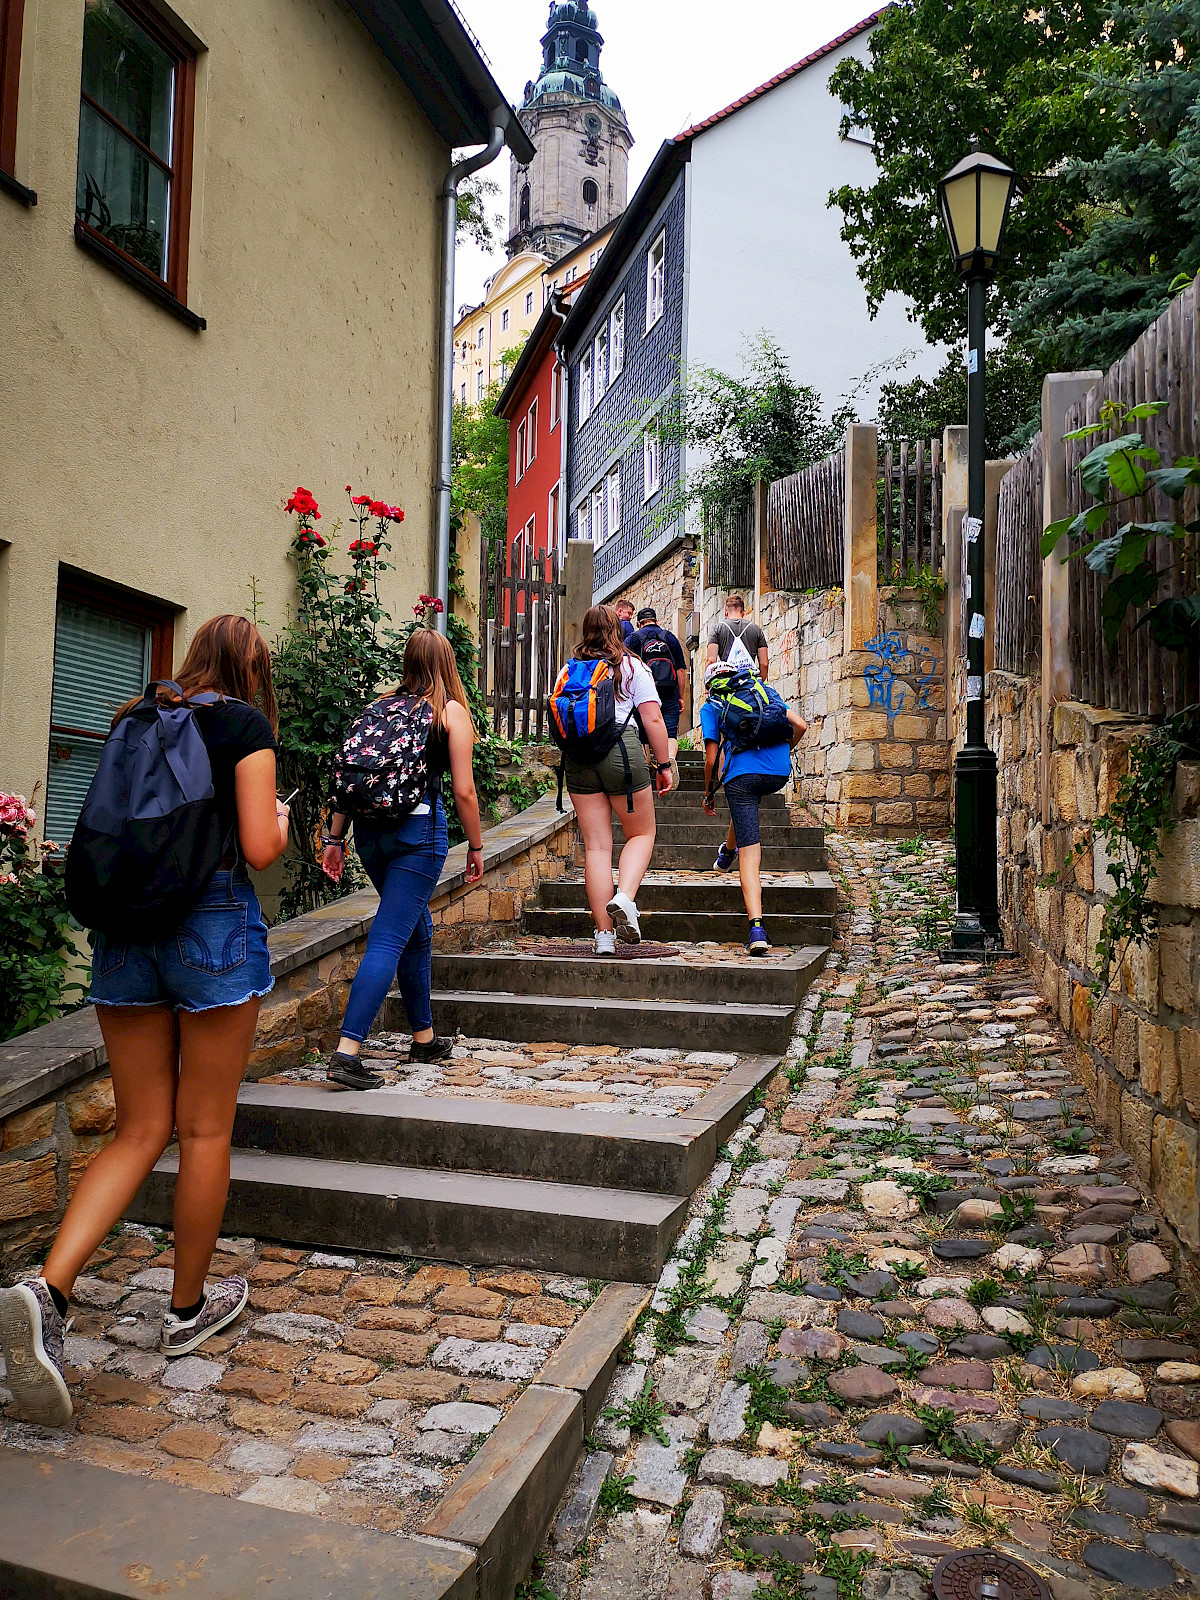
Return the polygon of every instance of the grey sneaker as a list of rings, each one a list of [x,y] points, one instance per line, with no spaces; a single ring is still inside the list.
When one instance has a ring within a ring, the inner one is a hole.
[[[72,1418],[72,1401],[63,1376],[65,1334],[69,1326],[56,1309],[45,1281],[40,1278],[0,1291],[0,1343],[6,1366],[6,1383],[12,1394],[15,1408],[25,1420],[48,1427],[62,1427]]]
[[[243,1310],[248,1300],[249,1286],[247,1280],[239,1275],[220,1280],[207,1289],[203,1305],[195,1317],[186,1321],[181,1320],[170,1310],[164,1315],[160,1349],[167,1357],[177,1357],[188,1353],[233,1321]]]

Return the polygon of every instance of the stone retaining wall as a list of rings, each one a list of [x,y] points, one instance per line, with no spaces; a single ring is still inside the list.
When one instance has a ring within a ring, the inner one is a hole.
[[[1175,828],[1167,837],[1154,893],[1161,915],[1157,942],[1127,952],[1108,992],[1099,991],[1094,955],[1105,905],[1114,888],[1104,843],[1094,832],[1093,821],[1108,809],[1127,765],[1130,746],[1148,727],[1135,718],[1068,701],[1052,707],[1047,740],[1042,738],[1040,681],[993,673],[988,683],[988,737],[999,758],[999,831],[1001,904],[1006,937],[1029,961],[1039,986],[1076,1042],[1079,1070],[1100,1120],[1130,1154],[1196,1268],[1200,1266],[1200,1203],[1197,1196],[1198,1129],[1200,1125],[1200,762],[1181,763],[1174,797]]]
[[[115,1109],[105,1053],[94,1011],[89,1007],[0,1045],[0,1276],[43,1253],[83,1170],[113,1135]],[[312,1051],[331,1049],[379,900],[369,889],[270,930],[269,940],[275,986],[262,1008],[247,1077],[255,1079],[299,1063]],[[437,949],[475,948],[513,933],[527,897],[542,879],[557,878],[574,859],[577,837],[573,813],[557,814],[553,795],[485,833],[484,875],[480,885],[466,886],[466,845],[450,851],[432,906]]]

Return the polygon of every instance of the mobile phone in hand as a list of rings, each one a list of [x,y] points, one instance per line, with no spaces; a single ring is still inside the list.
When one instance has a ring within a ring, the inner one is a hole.
[[[281,803],[285,805],[290,805],[300,790],[298,785],[287,797],[282,799]]]

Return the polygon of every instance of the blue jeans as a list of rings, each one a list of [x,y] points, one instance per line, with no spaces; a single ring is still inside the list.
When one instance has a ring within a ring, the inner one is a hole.
[[[272,984],[266,925],[254,889],[244,868],[218,869],[201,898],[173,935],[151,944],[119,943],[97,934],[93,950],[91,1000],[94,1005],[139,1006],[170,1006],[176,1011],[195,1012],[236,1005],[269,992]]]
[[[398,984],[412,1033],[432,1028],[431,988],[432,920],[428,907],[448,852],[447,824],[440,799],[430,815],[409,817],[399,827],[383,829],[357,820],[354,825],[355,845],[368,876],[380,895],[380,903],[352,989],[341,1031],[342,1036],[361,1042],[367,1036],[394,981]]]

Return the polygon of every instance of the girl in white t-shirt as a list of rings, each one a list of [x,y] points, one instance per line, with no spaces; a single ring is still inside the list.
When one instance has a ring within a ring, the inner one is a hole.
[[[566,759],[565,780],[584,840],[586,890],[596,929],[595,940],[597,954],[613,954],[618,933],[623,941],[637,943],[641,938],[635,898],[651,859],[655,838],[655,810],[650,776],[642,745],[643,737],[658,760],[657,792],[666,795],[672,786],[667,731],[655,682],[647,666],[626,652],[616,609],[603,605],[591,607],[584,616],[576,659],[607,660],[615,677],[617,726],[628,722],[618,743],[593,767]],[[619,818],[625,841],[619,859],[615,894],[612,867],[612,816]],[[628,810],[626,764],[632,777],[633,811]]]

